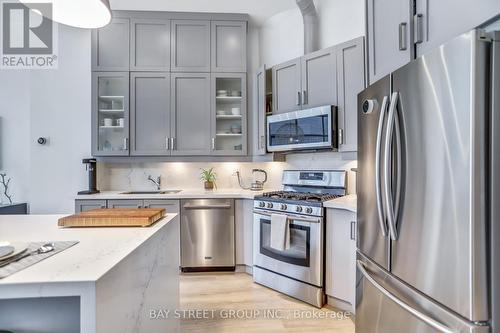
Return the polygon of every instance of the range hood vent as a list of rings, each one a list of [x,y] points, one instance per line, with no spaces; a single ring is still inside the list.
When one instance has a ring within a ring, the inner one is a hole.
[[[296,0],[296,3],[302,13],[304,26],[304,54],[310,53],[319,49],[319,41],[318,34],[319,28],[317,12],[313,0]]]

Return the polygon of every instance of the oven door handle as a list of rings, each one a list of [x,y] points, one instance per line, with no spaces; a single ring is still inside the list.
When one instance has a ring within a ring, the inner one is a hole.
[[[290,219],[312,223],[321,223],[322,219],[318,217],[316,218],[312,218],[295,214],[291,213],[290,212],[282,215],[285,215]],[[254,209],[254,213],[270,217],[273,214],[266,211],[258,209]]]

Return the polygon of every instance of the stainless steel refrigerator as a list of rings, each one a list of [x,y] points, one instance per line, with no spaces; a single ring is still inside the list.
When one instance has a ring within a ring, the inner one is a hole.
[[[357,182],[358,204],[357,275],[356,286],[356,332],[420,333],[435,332],[500,332],[499,292],[500,204],[500,107],[500,34],[474,30],[451,41],[415,60],[370,86],[358,96],[358,173]]]

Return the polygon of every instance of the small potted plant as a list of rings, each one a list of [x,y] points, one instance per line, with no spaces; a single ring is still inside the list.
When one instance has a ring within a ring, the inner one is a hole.
[[[204,188],[207,190],[212,190],[217,187],[215,183],[216,179],[216,174],[213,169],[213,167],[209,169],[200,169],[202,170],[201,175],[201,180],[204,181]]]

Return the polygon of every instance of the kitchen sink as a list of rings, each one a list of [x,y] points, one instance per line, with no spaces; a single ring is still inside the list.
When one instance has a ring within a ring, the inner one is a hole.
[[[183,190],[161,190],[157,191],[135,191],[123,192],[119,194],[139,194],[137,195],[144,194],[173,194],[181,192]]]

